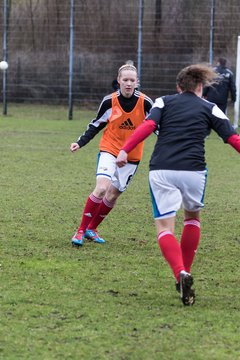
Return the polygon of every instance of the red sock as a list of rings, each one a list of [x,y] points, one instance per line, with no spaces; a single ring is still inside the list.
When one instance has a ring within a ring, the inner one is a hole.
[[[192,263],[193,263],[194,257],[196,253],[200,239],[200,224],[199,220],[195,219],[191,218],[193,219],[186,219],[184,222],[184,227],[181,238],[181,243],[180,241],[181,246],[184,265],[187,272],[190,272]]]
[[[177,282],[179,282],[179,277],[180,271],[185,270],[183,262],[181,249],[179,244],[177,240],[174,236],[171,231],[166,230],[166,231],[161,232],[158,236],[158,243],[162,253],[165,258],[169,264],[173,272]]]
[[[85,232],[89,224],[97,210],[102,201],[102,199],[96,197],[91,193],[87,200],[84,208],[82,217],[80,225],[78,229],[78,231],[81,230]]]
[[[115,200],[114,202],[110,202],[104,197],[96,212],[88,225],[88,228],[91,229],[96,229],[98,226],[104,219],[113,208],[115,204]]]

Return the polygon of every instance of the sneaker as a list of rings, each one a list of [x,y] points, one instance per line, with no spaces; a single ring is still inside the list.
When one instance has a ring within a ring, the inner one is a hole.
[[[190,273],[182,272],[180,274],[180,296],[184,305],[187,306],[191,306],[194,304],[195,300],[195,295],[194,290],[190,289],[193,284],[193,279]]]
[[[87,239],[93,241],[96,243],[100,243],[101,244],[105,243],[105,240],[102,238],[100,238],[96,229],[95,230],[91,230],[87,229],[84,235],[84,237]]]
[[[74,236],[73,236],[71,241],[72,243],[72,245],[81,246],[83,245],[85,238],[84,233],[85,232],[81,230],[77,232],[76,232]]]

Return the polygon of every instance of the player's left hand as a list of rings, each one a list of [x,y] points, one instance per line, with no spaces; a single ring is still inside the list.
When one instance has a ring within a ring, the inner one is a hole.
[[[118,154],[116,162],[117,166],[121,168],[122,167],[126,165],[127,163],[127,159],[128,155],[124,150],[120,150],[119,154]]]

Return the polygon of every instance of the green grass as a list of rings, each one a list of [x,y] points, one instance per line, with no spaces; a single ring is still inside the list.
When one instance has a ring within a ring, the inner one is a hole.
[[[144,158],[132,184],[100,227],[100,233],[107,241],[105,245],[87,243],[81,249],[71,248],[70,238],[78,225],[85,201],[95,184],[95,168],[99,137],[75,154],[70,153],[69,146],[85,129],[95,112],[74,110],[74,121],[67,121],[67,109],[62,107],[9,105],[9,116],[0,116],[1,154],[0,191],[0,279],[1,283],[0,338],[0,359],[9,360],[27,359],[136,360],[181,359],[208,360],[234,360],[240,358],[239,332],[240,316],[239,224],[240,170],[239,155],[212,133],[205,143],[209,172],[204,211],[202,213],[202,238],[192,271],[197,295],[196,304],[191,308],[183,307],[174,288],[174,279],[157,246],[148,187],[148,160],[154,144],[154,134],[146,141]],[[182,226],[181,211],[177,221],[176,234],[179,239]]]

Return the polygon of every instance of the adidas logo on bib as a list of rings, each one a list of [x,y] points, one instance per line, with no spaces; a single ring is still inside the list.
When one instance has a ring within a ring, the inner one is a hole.
[[[129,117],[127,120],[122,123],[119,127],[120,129],[133,130],[135,129],[135,127],[131,121],[131,120]]]

